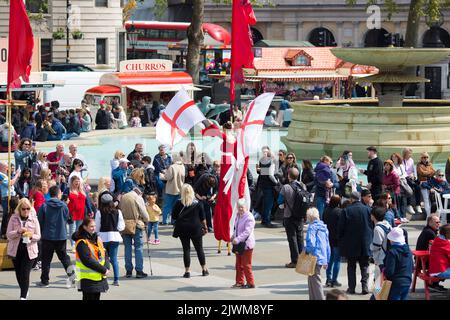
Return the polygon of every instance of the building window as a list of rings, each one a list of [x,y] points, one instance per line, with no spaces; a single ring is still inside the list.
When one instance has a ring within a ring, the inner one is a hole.
[[[107,64],[106,53],[107,52],[106,48],[107,40],[105,39],[97,39],[96,42],[96,63],[99,65],[103,64]]]
[[[119,62],[125,60],[126,60],[126,36],[125,38],[126,33],[124,32],[120,32],[119,35],[119,49],[118,47],[119,53]]]
[[[108,7],[108,0],[95,0],[95,6],[98,7]]]
[[[52,62],[52,39],[41,39],[41,68]]]
[[[310,65],[309,60],[306,56],[302,55],[298,55],[300,56],[297,56],[295,63],[296,66],[306,66]]]
[[[33,13],[48,13],[48,0],[26,0],[26,8],[28,12]]]

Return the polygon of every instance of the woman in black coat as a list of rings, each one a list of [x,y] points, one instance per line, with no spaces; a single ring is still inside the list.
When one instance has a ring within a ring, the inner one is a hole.
[[[326,284],[327,287],[340,287],[341,285],[337,280],[340,268],[340,263],[341,257],[339,251],[339,239],[338,228],[339,218],[343,210],[340,207],[341,199],[339,195],[335,195],[331,197],[329,204],[324,211],[323,220],[327,227],[329,232],[329,240],[331,251],[330,259],[326,273],[327,277]]]
[[[308,192],[312,192],[312,190],[314,186],[314,172],[312,164],[310,160],[304,160],[302,161],[302,165],[301,182],[302,182],[306,185],[307,189]]]
[[[210,274],[207,270],[202,238],[208,231],[203,207],[200,202],[195,199],[195,194],[193,188],[188,184],[184,184],[181,189],[181,199],[176,202],[172,211],[172,218],[175,222],[173,237],[179,237],[183,247],[183,256],[185,269],[184,278],[190,278],[190,242],[192,241],[202,268],[202,275],[206,276]]]
[[[107,291],[109,287],[106,278],[110,271],[110,264],[106,252],[103,248],[103,245],[101,240],[96,233],[96,227],[95,220],[91,218],[86,218],[80,226],[77,232],[73,234],[72,238],[76,243],[76,256],[77,262],[79,261],[86,267],[102,275],[101,280],[97,281],[82,278],[80,281],[80,287],[79,291],[82,291],[83,295],[83,300],[100,300],[100,294]],[[84,242],[88,241],[92,247],[99,248],[98,253],[98,258],[92,255],[90,247]],[[100,264],[99,260],[105,259],[105,265]],[[80,240],[84,240],[86,241],[78,241]]]

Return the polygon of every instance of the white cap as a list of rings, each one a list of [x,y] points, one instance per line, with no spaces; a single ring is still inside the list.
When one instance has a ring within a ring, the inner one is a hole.
[[[406,244],[403,230],[399,227],[395,227],[388,233],[387,238],[387,239],[400,244]]]
[[[119,158],[119,163],[129,163],[130,161],[126,158],[121,158],[120,160]]]

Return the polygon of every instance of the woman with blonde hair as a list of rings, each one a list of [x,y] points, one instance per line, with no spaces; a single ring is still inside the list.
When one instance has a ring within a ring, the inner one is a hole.
[[[40,178],[38,178],[47,182],[48,188],[52,187],[52,186],[56,185],[56,181],[53,178],[53,176],[50,169],[46,168],[47,169],[41,169],[40,176]]]
[[[308,276],[309,300],[325,300],[322,282],[320,273],[322,268],[327,269],[330,258],[331,251],[329,243],[329,235],[327,227],[320,219],[318,208],[309,208],[306,213],[308,225],[306,240],[305,253],[315,256],[317,259],[314,275]]]
[[[37,181],[40,177],[41,170],[44,169],[49,169],[49,167],[47,159],[47,153],[45,152],[38,152],[36,161],[32,164],[32,173],[33,181]]]
[[[172,217],[175,225],[173,235],[175,238],[179,237],[183,248],[183,256],[185,269],[184,278],[190,278],[190,242],[192,241],[198,257],[202,270],[202,275],[205,276],[209,275],[209,271],[207,270],[202,238],[208,231],[205,216],[202,205],[195,199],[195,194],[193,189],[189,184],[184,184],[181,188],[181,199],[176,202],[172,211]]]
[[[98,183],[98,188],[97,188],[99,195],[106,191],[110,192],[111,191],[111,187],[112,179],[109,177],[100,177]]]
[[[7,230],[8,246],[7,252],[9,257],[13,257],[13,262],[18,283],[20,287],[20,300],[27,300],[28,296],[30,274],[34,261],[38,255],[38,242],[41,236],[40,225],[36,215],[31,213],[33,209],[29,200],[23,197],[19,202],[14,215],[12,215],[9,221]]]
[[[127,193],[131,191],[135,188],[139,188],[143,194],[144,190],[145,184],[145,170],[142,168],[134,168],[130,175],[130,178],[126,179],[126,180],[123,187],[123,193]]]

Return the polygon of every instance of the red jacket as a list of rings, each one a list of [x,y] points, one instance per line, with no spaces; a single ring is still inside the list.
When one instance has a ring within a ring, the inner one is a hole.
[[[400,193],[400,179],[396,172],[392,171],[387,175],[384,172],[383,181],[383,185],[385,185],[386,186],[388,191],[392,191],[397,195],[401,194]]]
[[[434,274],[444,272],[450,267],[450,241],[442,238],[439,236],[434,239],[434,240],[432,245],[430,249],[430,256],[429,273]]]
[[[68,203],[69,212],[72,217],[74,221],[80,221],[84,220],[85,214],[85,209],[86,197],[84,194],[80,193],[77,194],[70,192],[69,197],[69,205]]]
[[[35,193],[34,191],[33,198],[32,198],[34,202],[33,206],[36,211],[37,214],[39,212],[39,208],[45,203],[45,198],[42,192],[38,191],[36,191]]]

